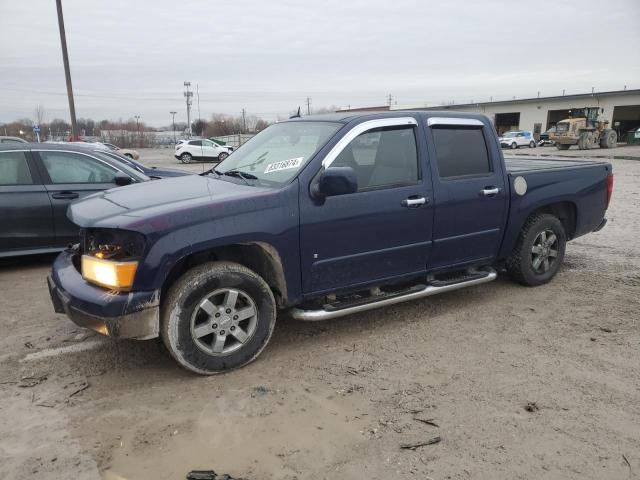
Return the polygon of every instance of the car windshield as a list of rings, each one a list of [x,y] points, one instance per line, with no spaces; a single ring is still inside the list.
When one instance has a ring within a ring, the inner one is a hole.
[[[516,137],[516,136],[518,132],[507,132],[503,134],[504,139],[505,138],[511,138]]]
[[[273,125],[264,130],[243,145],[215,168],[215,173],[239,177],[244,180],[255,181],[266,186],[272,186],[276,187],[286,183],[294,177],[314,154],[322,147],[341,126],[341,124],[328,122],[295,121],[281,123]]]

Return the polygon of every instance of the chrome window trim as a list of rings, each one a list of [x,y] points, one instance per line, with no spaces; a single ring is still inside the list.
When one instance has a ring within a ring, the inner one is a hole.
[[[130,174],[103,160],[99,158],[84,152],[73,151],[61,150],[55,149],[57,150],[45,149],[32,149],[29,151],[36,152],[57,152],[70,153],[82,155],[86,156],[95,160],[115,170],[128,176],[133,180],[137,182],[140,181],[135,178],[131,177]],[[78,183],[88,183],[86,182],[75,182]]]
[[[465,118],[447,117],[432,117],[427,120],[428,126],[440,125],[457,126],[485,126],[480,120],[474,119]]]
[[[412,117],[398,117],[396,118],[388,118],[366,121],[355,126],[341,138],[325,157],[322,162],[323,168],[328,168],[350,142],[358,136],[366,131],[378,128],[397,126],[404,126],[408,125],[415,126],[419,123]]]

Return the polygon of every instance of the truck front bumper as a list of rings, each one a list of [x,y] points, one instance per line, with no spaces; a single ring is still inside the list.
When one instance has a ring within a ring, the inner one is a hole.
[[[79,261],[77,253],[73,250],[65,250],[56,259],[47,280],[51,298],[55,312],[66,314],[76,325],[93,330],[101,334],[115,338],[148,339],[157,337],[159,333],[159,292],[113,292],[91,284],[83,279],[75,263]]]

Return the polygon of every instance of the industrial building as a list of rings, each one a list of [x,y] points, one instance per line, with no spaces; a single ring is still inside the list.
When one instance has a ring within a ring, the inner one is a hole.
[[[570,108],[597,107],[601,109],[600,119],[610,121],[610,127],[618,131],[618,138],[623,141],[630,130],[634,130],[640,127],[640,90],[636,89],[556,96],[552,97],[540,97],[476,103],[444,105],[429,107],[405,108],[397,108],[397,110],[425,110],[471,112],[484,114],[492,119],[499,134],[511,130],[532,130],[537,140],[540,133],[548,129],[564,118],[568,117]],[[390,110],[388,106],[382,107],[370,107],[342,110],[340,111],[357,111]]]

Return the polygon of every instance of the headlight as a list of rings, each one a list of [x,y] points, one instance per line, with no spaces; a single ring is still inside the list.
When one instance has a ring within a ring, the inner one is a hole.
[[[116,290],[126,290],[130,289],[133,283],[138,263],[137,261],[127,261],[123,262],[103,259],[87,255],[83,255],[81,261],[81,271],[83,278],[98,285]]]
[[[106,288],[125,291],[132,287],[139,260],[143,254],[145,241],[142,234],[130,231],[115,229],[88,229],[81,232],[82,247],[81,268],[81,273],[84,279],[88,281]]]

